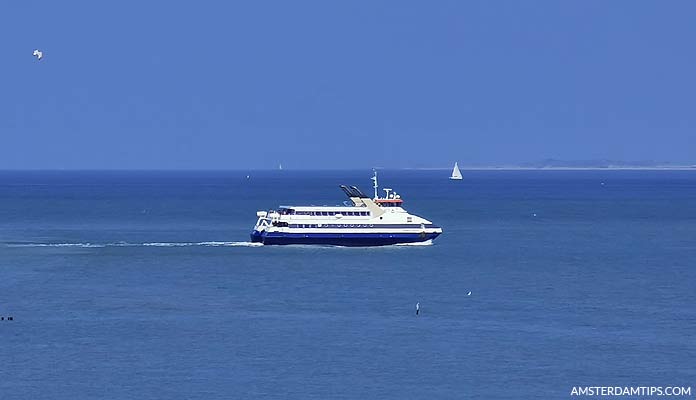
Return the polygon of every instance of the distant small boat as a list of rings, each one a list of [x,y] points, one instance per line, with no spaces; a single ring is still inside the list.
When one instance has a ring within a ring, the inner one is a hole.
[[[455,162],[451,177],[449,178],[452,180],[461,180],[463,179],[457,163],[458,162]]]

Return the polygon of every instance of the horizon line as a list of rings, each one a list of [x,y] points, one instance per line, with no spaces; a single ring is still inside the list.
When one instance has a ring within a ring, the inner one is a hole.
[[[275,171],[279,173],[298,171],[356,171],[375,170],[396,171],[400,170],[427,171],[450,171],[453,167],[406,167],[396,168],[374,167],[364,168],[285,168],[281,170],[274,168],[254,168],[250,169],[230,168],[21,168],[0,168],[0,173],[5,172],[255,172],[268,172]],[[545,166],[535,167],[503,165],[499,166],[459,166],[460,170],[478,171],[489,170],[572,170],[696,170],[696,164],[690,165],[644,166],[609,166],[603,167],[599,166],[577,167]]]

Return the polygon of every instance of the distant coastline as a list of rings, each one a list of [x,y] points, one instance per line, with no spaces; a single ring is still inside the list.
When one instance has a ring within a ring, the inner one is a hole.
[[[479,166],[473,166],[469,167],[465,166],[460,166],[460,169],[465,170],[696,170],[696,165],[692,166],[658,166],[652,167],[630,166],[620,166],[598,167],[533,167],[511,166],[491,166],[487,167]],[[437,168],[444,170],[448,170],[451,168]]]
[[[516,164],[487,165],[459,163],[459,168],[467,170],[696,170],[696,164],[681,164],[670,162],[640,161],[629,162],[610,160],[592,160],[570,161],[551,159],[546,159],[541,161]],[[429,170],[427,169],[440,170],[450,169],[453,167],[426,168],[406,168],[409,169],[414,169]]]

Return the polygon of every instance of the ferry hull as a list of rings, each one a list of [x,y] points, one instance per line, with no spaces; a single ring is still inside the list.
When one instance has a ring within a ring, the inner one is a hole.
[[[327,245],[356,247],[381,246],[398,244],[417,243],[435,239],[441,233],[342,233],[338,234],[334,233],[298,233],[262,232],[254,231],[251,235],[251,241],[268,245]]]

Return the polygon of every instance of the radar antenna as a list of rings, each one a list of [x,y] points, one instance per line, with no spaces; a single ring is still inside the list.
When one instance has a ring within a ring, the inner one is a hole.
[[[374,175],[371,179],[373,180],[374,196],[375,199],[378,199],[378,184],[377,173],[376,169],[373,169]]]

